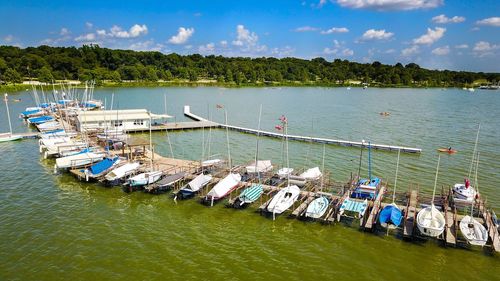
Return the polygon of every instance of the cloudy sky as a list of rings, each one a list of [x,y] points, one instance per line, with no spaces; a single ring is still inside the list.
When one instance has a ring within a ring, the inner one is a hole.
[[[41,45],[62,46],[79,46],[85,44],[96,43],[103,47],[139,50],[153,50],[169,53],[191,54],[192,53],[256,57],[261,56],[313,58],[322,57],[331,60],[338,58],[361,62],[372,62],[376,60],[388,64],[415,62],[426,68],[496,72],[500,72],[500,4],[497,0],[322,0],[213,1],[79,1],[28,1],[19,0],[15,1],[0,1],[0,44],[24,47]]]

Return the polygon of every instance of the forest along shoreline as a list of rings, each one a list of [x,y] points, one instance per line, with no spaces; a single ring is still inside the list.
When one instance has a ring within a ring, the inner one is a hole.
[[[55,47],[45,46],[21,48],[13,46],[0,46],[0,90],[5,91],[17,91],[29,89],[31,85],[24,85],[27,81],[50,84],[56,81],[67,80],[86,81],[95,80],[97,86],[109,87],[180,86],[261,87],[294,86],[351,87],[405,87],[409,88],[446,87],[467,88],[484,85],[496,85],[500,80],[500,73],[491,73],[425,69],[414,63],[387,65],[376,61],[372,63],[360,63],[338,59],[328,61],[321,57],[308,60],[289,57],[285,58],[261,57],[255,58],[243,57],[203,56],[198,54],[180,55],[175,53],[167,54],[151,51],[113,50],[92,44],[79,47]]]

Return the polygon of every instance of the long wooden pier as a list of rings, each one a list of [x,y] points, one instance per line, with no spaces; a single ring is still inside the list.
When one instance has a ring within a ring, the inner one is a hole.
[[[302,136],[298,135],[289,135],[286,137],[290,140],[296,141],[311,142],[328,144],[344,146],[349,147],[367,147],[369,143],[365,142],[361,142],[341,140],[325,138],[313,137]],[[238,126],[228,125],[212,122],[218,125],[215,127],[226,128],[245,133],[258,135],[269,137],[277,138],[281,138],[284,136],[282,134],[260,130],[241,127]],[[388,145],[380,144],[375,144],[371,143],[370,147],[377,150],[396,151],[400,150],[401,152],[412,153],[421,153],[423,149],[409,147]],[[211,121],[192,113],[189,105],[184,105],[184,115],[194,120],[202,122],[211,122]]]

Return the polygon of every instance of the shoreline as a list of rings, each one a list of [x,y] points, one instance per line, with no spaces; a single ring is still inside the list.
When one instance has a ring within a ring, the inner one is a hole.
[[[335,88],[351,87],[352,88],[363,88],[363,85],[341,84],[331,83],[283,82],[257,83],[247,83],[243,84],[212,82],[205,82],[199,81],[195,82],[183,81],[154,82],[137,81],[139,82],[111,82],[97,83],[96,88],[106,89],[104,88],[131,88],[146,87],[150,88],[161,87],[184,87],[188,88],[203,87],[243,88],[260,88],[291,87],[312,87]],[[380,88],[403,89],[414,89],[441,88],[445,89],[454,88],[460,88],[456,86],[418,86],[396,85],[376,84],[374,85],[369,85],[368,88]],[[28,84],[8,84],[4,85],[0,85],[0,91],[9,93],[23,91],[31,91],[33,86]],[[50,90],[52,84],[42,85]],[[78,85],[74,85],[78,88],[84,88],[83,83]],[[35,87],[40,87],[40,85],[35,85]],[[56,84],[56,88],[60,85]]]

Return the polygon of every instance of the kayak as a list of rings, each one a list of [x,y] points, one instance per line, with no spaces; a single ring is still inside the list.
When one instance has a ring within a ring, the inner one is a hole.
[[[457,150],[451,149],[451,150],[447,148],[440,148],[439,147],[438,152],[445,152],[449,154],[453,154],[457,152]]]

